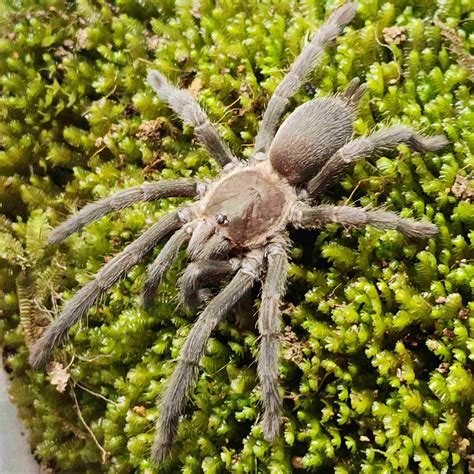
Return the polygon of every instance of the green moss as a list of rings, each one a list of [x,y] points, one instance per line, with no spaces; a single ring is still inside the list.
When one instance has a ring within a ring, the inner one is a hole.
[[[421,157],[405,148],[359,165],[326,198],[335,201],[387,206],[407,217],[426,217],[440,225],[440,237],[425,243],[406,242],[396,231],[344,231],[332,225],[317,235],[296,233],[287,301],[285,343],[281,365],[285,420],[283,437],[273,445],[264,441],[259,423],[260,394],[252,361],[257,352],[257,333],[239,331],[231,320],[222,325],[211,340],[193,397],[186,411],[172,458],[159,470],[148,459],[159,396],[194,318],[176,308],[176,269],[170,272],[151,311],[141,310],[139,298],[146,262],[132,270],[89,315],[88,323],[74,330],[66,347],[54,355],[70,372],[71,382],[61,394],[45,372],[31,370],[27,363],[27,345],[60,307],[111,256],[160,215],[178,204],[177,199],[140,205],[99,221],[58,247],[45,246],[49,229],[82,204],[149,179],[215,175],[217,166],[192,143],[192,130],[183,127],[144,83],[147,68],[153,65],[185,86],[192,86],[236,154],[249,157],[258,122],[269,96],[310,33],[339,2],[291,1],[132,1],[0,0],[0,338],[12,378],[11,393],[29,429],[38,460],[60,472],[291,472],[293,467],[315,472],[465,472],[469,463],[467,439],[472,439],[474,324],[472,296],[474,240],[472,203],[452,190],[456,177],[472,174],[474,141],[472,83],[438,27],[431,23],[434,15],[459,35],[467,51],[473,45],[473,20],[469,1],[420,2],[361,0],[356,19],[325,55],[312,80],[318,96],[341,91],[354,76],[361,76],[369,86],[354,127],[359,134],[387,124],[405,123],[430,133],[445,133],[452,145],[444,152]],[[395,25],[405,28],[405,41],[387,44],[382,29]],[[144,121],[157,119],[161,125],[153,140],[146,140],[138,129]],[[107,454],[107,462],[77,414],[73,388],[84,419]],[[309,98],[314,87],[299,92],[293,106]]]

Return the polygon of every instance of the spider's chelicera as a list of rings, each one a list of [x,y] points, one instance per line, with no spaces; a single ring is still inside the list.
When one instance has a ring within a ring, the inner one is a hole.
[[[153,460],[160,462],[166,457],[176,434],[179,420],[186,398],[195,383],[200,360],[212,331],[222,319],[249,291],[257,281],[262,281],[262,294],[258,318],[260,341],[258,368],[264,409],[263,428],[266,440],[273,440],[279,433],[282,399],[278,389],[279,337],[281,326],[280,300],[284,293],[287,275],[289,242],[286,227],[319,228],[330,223],[359,228],[368,225],[383,229],[395,229],[409,237],[427,238],[437,233],[436,225],[402,218],[390,211],[343,206],[316,205],[317,199],[357,161],[378,151],[393,148],[402,143],[419,152],[435,151],[447,143],[443,136],[424,137],[407,126],[395,126],[377,131],[367,136],[352,139],[355,108],[365,89],[356,77],[341,95],[311,100],[296,108],[278,128],[279,123],[291,97],[298,91],[319,60],[326,44],[335,38],[356,13],[356,3],[348,3],[334,11],[303,50],[271,98],[259,127],[253,158],[244,163],[233,155],[199,105],[188,92],[175,87],[160,73],[151,70],[148,80],[159,97],[188,124],[194,127],[198,141],[222,167],[221,175],[210,184],[192,179],[165,180],[129,189],[88,205],[52,232],[50,242],[57,243],[89,223],[109,213],[143,201],[152,201],[167,197],[195,197],[196,201],[164,216],[109,262],[65,306],[62,313],[47,329],[32,349],[29,362],[36,367],[47,360],[52,349],[64,340],[70,328],[79,321],[107,290],[150,252],[164,238],[171,235],[161,252],[149,267],[144,290],[144,303],[150,303],[163,276],[175,260],[181,248],[186,247],[190,262],[179,281],[182,304],[195,308],[205,301],[205,287],[229,277],[230,281],[204,308],[191,330],[181,350],[177,366],[161,400],[156,439],[152,451]]]

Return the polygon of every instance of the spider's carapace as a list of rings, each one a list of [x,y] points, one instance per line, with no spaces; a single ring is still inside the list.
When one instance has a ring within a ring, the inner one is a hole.
[[[213,225],[218,225],[221,233],[237,247],[254,247],[263,243],[274,234],[280,231],[285,227],[289,211],[297,198],[294,189],[284,178],[280,178],[271,168],[268,162],[234,170],[226,177],[211,188],[200,206],[200,214]]]

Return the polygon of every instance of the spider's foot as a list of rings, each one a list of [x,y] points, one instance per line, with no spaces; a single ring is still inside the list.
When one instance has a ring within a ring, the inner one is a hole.
[[[439,228],[434,224],[427,222],[419,222],[406,220],[404,219],[397,230],[398,230],[409,237],[424,239],[436,236],[439,232]]]
[[[29,362],[32,367],[36,369],[46,364],[52,349],[54,347],[55,335],[53,331],[48,328],[43,334],[35,343],[30,350],[29,358]]]
[[[267,441],[272,442],[279,436],[281,423],[280,414],[272,411],[266,411],[264,415],[262,425],[263,425],[264,439]]]
[[[157,287],[156,283],[152,281],[151,281],[149,277],[145,282],[143,289],[142,298],[142,304],[143,308],[149,308],[153,303],[155,299]]]
[[[164,442],[159,439],[157,439],[153,445],[151,451],[151,456],[153,460],[156,464],[160,464],[164,462],[168,455],[171,447],[171,443]]]
[[[343,5],[334,11],[330,17],[329,20],[330,23],[333,23],[339,26],[343,26],[349,23],[353,18],[356,12],[357,8],[357,2],[350,2]]]
[[[62,225],[52,230],[48,238],[48,244],[52,245],[55,244],[63,242],[70,234],[65,228],[66,227]]]
[[[449,143],[447,139],[444,135],[437,135],[435,136],[423,136],[419,141],[421,146],[420,147],[422,152],[433,152],[443,148]]]

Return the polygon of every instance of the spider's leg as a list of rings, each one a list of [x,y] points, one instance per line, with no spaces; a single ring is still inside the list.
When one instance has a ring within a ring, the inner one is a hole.
[[[162,100],[166,101],[172,110],[180,116],[184,123],[194,127],[196,136],[198,140],[214,159],[223,167],[231,163],[238,163],[239,161],[231,152],[227,145],[223,142],[216,128],[212,125],[204,111],[191,95],[189,92],[178,88],[171,84],[164,75],[155,70],[150,70],[148,76],[148,81],[157,94]]]
[[[204,219],[199,222],[194,231],[192,235],[187,248],[187,252],[190,258],[196,260],[203,247],[215,232],[215,227],[210,223]]]
[[[235,318],[235,325],[242,331],[254,331],[257,321],[255,306],[255,300],[252,291],[248,291],[241,299],[238,303],[233,310],[233,314]]]
[[[193,229],[191,224],[183,227],[172,235],[152,264],[147,268],[147,278],[144,285],[143,298],[143,303],[145,307],[152,303],[155,295],[156,289],[160,283],[164,275],[171,266],[177,259],[179,251],[189,240]]]
[[[241,268],[226,287],[211,301],[201,314],[191,330],[181,350],[177,366],[165,391],[161,403],[161,408],[157,426],[157,435],[152,450],[152,458],[159,463],[163,461],[167,455],[177,431],[179,418],[185,403],[187,396],[195,383],[198,371],[198,364],[205,350],[206,344],[213,330],[226,314],[253,285],[258,276],[262,261],[261,252],[253,251],[243,260]]]
[[[321,57],[326,45],[340,34],[344,26],[351,21],[354,16],[357,7],[357,3],[347,3],[334,11],[314,35],[311,41],[301,52],[282,81],[276,89],[269,102],[266,110],[260,123],[259,130],[256,138],[255,153],[265,153],[269,148],[276,132],[278,123],[290,100],[303,84],[310,72],[315,68]]]
[[[365,92],[367,85],[364,83],[361,84],[360,78],[357,77],[352,79],[343,94],[343,97],[350,103],[356,106],[362,97]]]
[[[179,180],[165,180],[154,183],[146,183],[140,186],[130,188],[119,192],[109,197],[90,203],[83,208],[75,215],[68,219],[54,230],[49,237],[49,243],[57,243],[61,242],[70,235],[84,227],[86,225],[114,211],[120,210],[139,202],[152,201],[168,197],[194,197],[198,195],[198,190],[199,182],[192,179],[183,179]]]
[[[182,304],[189,308],[196,308],[201,302],[201,296],[199,292],[203,283],[213,283],[221,281],[224,278],[236,272],[240,266],[240,260],[236,259],[230,261],[210,260],[202,260],[189,264],[178,282],[180,288],[181,300]]]
[[[307,186],[308,193],[313,198],[323,193],[328,187],[332,185],[358,160],[367,157],[376,152],[381,150],[393,148],[401,144],[405,144],[414,150],[423,153],[431,151],[435,151],[443,147],[448,143],[445,137],[441,135],[433,136],[425,136],[418,133],[410,127],[399,125],[383,129],[365,137],[360,137],[351,141],[338,150],[326,163],[315,177],[310,180]]]
[[[214,233],[211,237],[195,254],[195,259],[198,260],[219,259],[227,255],[230,249],[231,245],[230,241],[221,234],[219,233]]]
[[[36,367],[45,362],[53,348],[63,341],[71,327],[85,316],[88,311],[105,292],[116,282],[127,273],[129,269],[143,259],[161,239],[182,226],[184,221],[189,221],[190,209],[182,209],[166,215],[102,267],[93,279],[78,291],[73,298],[66,303],[60,316],[49,326],[31,349],[29,360],[32,366]]]
[[[279,337],[281,330],[281,320],[280,299],[284,292],[287,278],[288,266],[288,259],[285,246],[280,243],[273,243],[266,248],[267,258],[267,273],[263,288],[261,304],[259,312],[258,326],[261,337],[258,361],[258,374],[262,387],[262,393],[264,409],[263,426],[265,440],[272,441],[278,436],[281,421],[280,414],[282,402],[278,387],[278,367],[280,348]]]
[[[372,210],[348,206],[342,206],[324,205],[312,207],[304,205],[298,205],[293,214],[292,224],[297,227],[310,228],[319,228],[330,223],[338,223],[348,227],[360,228],[369,225],[373,226],[380,229],[394,229],[409,237],[420,238],[429,238],[439,233],[438,226],[425,221],[416,221],[411,219],[401,218],[398,214],[378,209]]]

